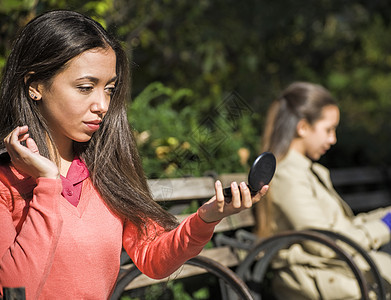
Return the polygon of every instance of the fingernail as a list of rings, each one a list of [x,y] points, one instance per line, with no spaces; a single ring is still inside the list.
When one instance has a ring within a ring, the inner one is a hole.
[[[245,182],[241,182],[240,184],[240,188],[243,190],[247,189],[247,186]]]
[[[220,180],[217,180],[216,183],[216,185],[220,187],[222,185]]]
[[[232,182],[231,186],[232,184],[232,188],[237,189],[238,187],[238,186],[237,182]]]

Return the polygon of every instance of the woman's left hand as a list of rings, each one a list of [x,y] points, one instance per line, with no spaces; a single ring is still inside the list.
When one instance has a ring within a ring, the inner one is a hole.
[[[261,190],[254,196],[252,197],[249,189],[247,185],[243,182],[238,186],[236,182],[231,183],[232,200],[229,204],[224,201],[223,189],[220,181],[215,181],[215,187],[216,195],[207,202],[200,207],[198,211],[199,215],[203,221],[208,222],[213,222],[218,221],[230,215],[238,213],[243,210],[250,208],[256,203],[266,194],[269,187],[268,185],[263,186]]]

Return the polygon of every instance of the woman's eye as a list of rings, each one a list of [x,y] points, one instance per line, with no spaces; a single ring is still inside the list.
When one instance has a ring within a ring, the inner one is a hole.
[[[105,89],[107,94],[109,95],[113,95],[115,91],[115,86],[111,86],[113,87],[106,87],[106,89]]]
[[[94,88],[91,86],[80,86],[76,87],[78,88],[80,92],[85,93],[91,92],[90,91]]]

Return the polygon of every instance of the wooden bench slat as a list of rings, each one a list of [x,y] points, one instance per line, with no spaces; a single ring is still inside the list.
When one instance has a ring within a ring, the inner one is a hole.
[[[160,179],[151,179],[147,181],[153,196],[156,201],[172,201],[179,200],[202,199],[206,199],[211,197],[215,194],[214,187],[214,179],[211,177],[201,177],[195,178],[192,177],[188,178]]]
[[[225,174],[222,174],[218,177],[219,179],[222,183],[223,187],[227,187],[231,185],[229,184],[234,181],[235,181],[238,183],[243,182],[243,181],[247,183],[248,181],[248,174],[246,173],[229,173]]]
[[[372,191],[365,193],[358,193],[345,195],[343,199],[349,206],[353,207],[357,211],[365,211],[369,208],[375,209],[381,207],[386,207],[391,205],[390,194],[386,191]]]
[[[354,184],[354,185],[363,184],[380,183],[384,181],[384,174],[382,170],[377,168],[371,167],[366,167],[364,168],[354,168],[332,169],[330,170],[330,174],[332,181],[335,186],[338,186]]]
[[[255,219],[253,214],[251,210],[247,209],[249,210],[244,210],[237,214],[224,218],[215,228],[215,232],[223,232],[233,230],[240,228],[250,227],[255,225]]]
[[[330,172],[331,179],[336,190],[344,200],[352,209],[354,213],[366,212],[381,207],[391,206],[390,172],[391,168],[379,167],[354,167],[352,168],[331,169]]]

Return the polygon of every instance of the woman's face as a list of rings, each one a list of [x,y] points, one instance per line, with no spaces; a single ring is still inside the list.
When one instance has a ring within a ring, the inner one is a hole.
[[[336,129],[339,123],[340,115],[338,107],[334,105],[327,105],[322,110],[321,118],[311,125],[307,124],[308,125],[305,131],[301,134],[302,142],[302,154],[315,161],[319,160],[321,156],[325,154],[330,148],[333,145],[337,142],[336,133]]]
[[[50,86],[43,84],[38,84],[36,92],[39,96],[38,103],[40,111],[48,124],[58,149],[62,149],[68,151],[72,148],[72,141],[83,142],[89,141],[94,132],[98,130],[101,122],[107,112],[112,94],[114,90],[116,81],[116,56],[114,51],[110,48],[107,49],[97,48],[86,51],[72,59],[68,62],[64,70],[59,73],[54,77]]]

